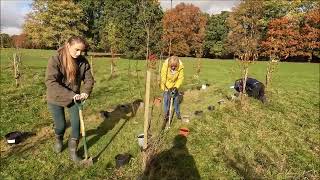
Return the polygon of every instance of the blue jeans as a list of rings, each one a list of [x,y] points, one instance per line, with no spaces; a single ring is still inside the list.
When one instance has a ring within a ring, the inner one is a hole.
[[[165,118],[168,118],[169,116],[169,108],[170,104],[171,94],[169,91],[165,91],[163,95],[164,101],[163,99],[164,103],[164,110]],[[175,112],[177,116],[180,116],[180,105],[178,92],[173,98],[173,103]]]
[[[59,106],[54,104],[48,103],[48,108],[52,115],[54,122],[54,126],[55,134],[58,135],[64,135],[66,128],[65,111],[65,107]],[[79,139],[80,135],[80,123],[79,110],[77,106],[73,103],[67,107],[69,111],[70,116],[71,128],[72,126],[71,138],[78,139]]]

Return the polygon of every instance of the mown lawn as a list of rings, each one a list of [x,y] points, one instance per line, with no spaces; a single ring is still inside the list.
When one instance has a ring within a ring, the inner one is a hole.
[[[253,99],[246,99],[244,107],[236,101],[229,101],[225,98],[234,92],[229,88],[240,75],[239,64],[231,60],[213,60],[203,59],[199,80],[194,79],[196,60],[192,58],[182,58],[185,66],[184,99],[182,105],[182,114],[190,116],[190,123],[186,124],[174,119],[171,129],[160,135],[161,117],[161,107],[153,105],[151,133],[153,140],[154,159],[144,178],[157,179],[265,179],[320,179],[320,139],[319,110],[320,106],[319,93],[319,64],[301,63],[280,63],[277,71],[274,75],[271,89],[268,93],[268,104],[264,105]],[[89,154],[96,161],[92,167],[86,168],[73,164],[68,158],[67,148],[60,154],[55,154],[52,149],[53,143],[53,122],[46,107],[44,77],[47,60],[55,52],[46,50],[20,50],[22,57],[21,74],[21,86],[16,88],[13,75],[11,59],[14,49],[1,49],[1,121],[0,125],[1,147],[1,179],[135,179],[142,174],[142,155],[138,146],[136,136],[143,132],[143,108],[138,109],[134,118],[130,116],[117,105],[126,105],[138,99],[144,99],[144,89],[145,61],[121,59],[117,60],[117,76],[109,81],[110,58],[93,58],[93,67],[96,83],[92,94],[85,107],[84,114],[88,133]],[[36,135],[15,146],[7,146],[3,137],[9,131],[34,131]],[[249,75],[264,82],[266,62],[258,62],[250,67]],[[132,157],[130,163],[119,169],[115,168],[115,156],[120,153],[130,153]],[[153,74],[151,92],[152,98],[162,95],[156,84],[157,75]],[[186,140],[177,136],[179,127],[189,127],[190,133]],[[113,113],[113,117],[103,120],[98,113],[107,110]],[[199,91],[193,88],[202,83],[207,83],[211,85],[208,89]],[[196,110],[201,110],[205,113],[201,116],[193,115]],[[221,105],[216,104],[219,99],[224,99],[225,103]],[[215,110],[210,111],[206,108],[210,105],[215,106]],[[65,145],[70,131],[70,127],[65,136]],[[83,147],[81,142],[80,147],[81,153]]]

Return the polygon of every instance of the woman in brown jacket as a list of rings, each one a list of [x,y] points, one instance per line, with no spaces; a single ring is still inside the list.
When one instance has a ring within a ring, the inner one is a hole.
[[[51,112],[54,120],[56,138],[56,142],[54,148],[55,152],[59,153],[62,151],[63,139],[66,127],[66,123],[64,110],[67,108],[69,112],[71,120],[70,120],[72,129],[71,136],[68,143],[70,156],[73,161],[80,161],[81,159],[77,154],[77,148],[80,136],[80,130],[79,111],[77,106],[75,105],[74,100],[84,100],[88,98],[92,90],[94,82],[90,69],[90,65],[82,53],[86,51],[87,47],[87,43],[82,37],[74,36],[69,38],[65,45],[58,49],[57,53],[58,54],[49,59],[47,67],[45,81],[47,89],[47,99],[49,111]],[[80,90],[81,82],[83,83],[82,93]]]

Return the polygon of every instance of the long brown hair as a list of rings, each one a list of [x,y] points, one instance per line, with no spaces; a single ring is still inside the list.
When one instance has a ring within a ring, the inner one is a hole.
[[[61,57],[62,55],[62,62],[66,77],[67,81],[70,83],[75,83],[76,75],[77,75],[78,67],[75,60],[74,59],[70,54],[68,49],[67,44],[71,45],[70,46],[76,43],[83,43],[81,44],[85,45],[85,51],[87,50],[88,46],[88,44],[82,37],[78,36],[73,36],[68,39],[68,40],[63,46],[58,49],[58,52]]]

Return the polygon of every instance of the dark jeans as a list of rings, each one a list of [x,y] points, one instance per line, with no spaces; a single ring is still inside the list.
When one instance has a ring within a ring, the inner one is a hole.
[[[165,118],[168,118],[169,116],[169,109],[171,96],[169,91],[165,91],[163,95],[164,97],[164,108]],[[177,116],[180,116],[180,105],[178,92],[173,98],[173,104],[175,112]]]
[[[64,135],[66,127],[65,112],[65,107],[56,105],[54,104],[48,103],[48,108],[52,115],[54,122],[55,129],[54,127],[55,133],[57,135]],[[71,138],[78,139],[79,139],[80,135],[80,125],[79,110],[77,106],[73,103],[67,107],[68,110],[70,115],[71,121],[70,119],[72,129]]]

